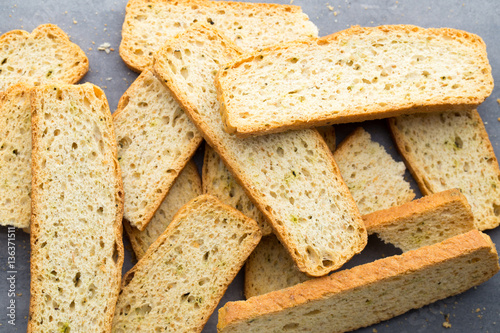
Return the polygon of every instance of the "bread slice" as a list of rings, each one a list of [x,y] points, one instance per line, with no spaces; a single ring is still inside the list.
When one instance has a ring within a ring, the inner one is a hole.
[[[124,222],[125,229],[131,242],[135,255],[138,260],[142,258],[151,244],[163,233],[172,220],[176,212],[189,201],[202,194],[202,189],[201,180],[194,162],[190,161],[185,167],[176,179],[174,184],[163,201],[150,222],[142,232],[137,229],[130,226],[128,222]]]
[[[438,243],[452,237],[474,229],[473,216],[469,205],[465,197],[456,188],[427,196],[398,206],[364,215],[363,218],[368,234],[376,233],[384,242],[389,243],[405,251],[414,250],[421,247]],[[310,279],[296,268],[292,260],[283,247],[275,237],[271,236],[263,239],[248,259],[245,268],[245,294],[247,298],[290,287]]]
[[[88,59],[80,47],[70,41],[65,32],[55,25],[51,24],[45,24],[39,26],[30,33],[22,30],[16,30],[10,31],[0,36],[0,91],[6,90],[9,86],[21,81],[33,85],[37,85],[56,81],[66,83],[76,83],[88,72]]]
[[[283,246],[275,236],[272,234],[263,238],[249,257],[245,265],[244,292],[246,299],[252,297],[293,286],[308,280],[312,278],[301,272],[300,272]]]
[[[204,195],[194,199],[180,209],[167,229],[148,250],[143,258],[125,275],[113,322],[113,332],[165,331],[174,332],[201,332],[211,313],[213,312],[228,286],[242,266],[247,257],[258,243],[261,237],[261,232],[255,221],[248,218],[236,210],[222,203],[213,196]]]
[[[462,195],[458,189],[445,190],[402,205],[364,215],[363,219],[369,233],[376,233],[384,242],[393,244],[404,251],[410,251],[424,246],[431,245],[474,229],[474,217],[466,198]]]
[[[322,126],[317,128],[318,131],[321,135],[325,141],[325,142],[329,148],[332,153],[335,151],[336,147],[336,139],[335,130],[333,126]]]
[[[154,57],[154,72],[172,91],[205,138],[245,190],[247,194],[271,224],[280,241],[284,244],[300,270],[312,276],[320,276],[338,268],[355,254],[361,251],[366,243],[366,231],[354,201],[341,177],[337,166],[327,146],[317,131],[309,130],[291,132],[259,138],[239,139],[223,130],[213,79],[221,64],[230,61],[241,54],[240,50],[229,40],[213,28],[197,24],[165,44]]]
[[[500,172],[497,159],[481,119],[476,110],[468,111],[451,110],[447,112],[419,115],[411,115],[394,118],[389,121],[392,134],[399,150],[423,194],[430,194],[457,187],[465,196],[471,206],[475,219],[475,225],[477,229],[482,230],[494,228],[500,224]]]
[[[257,222],[262,231],[263,237],[272,233],[272,229],[265,217],[257,208],[246,194],[243,188],[237,182],[218,155],[207,143],[205,146],[205,153],[202,172],[203,193],[213,195],[223,202],[240,211],[245,215],[251,218]]]
[[[318,29],[308,18],[298,6],[222,1],[190,0],[175,1],[169,0],[129,0],[126,9],[125,20],[122,29],[122,41],[120,47],[120,54],[127,66],[136,71],[142,71],[151,65],[153,60],[153,53],[167,40],[182,32],[192,24],[196,22],[203,22],[208,23],[221,30],[241,48],[248,51],[281,42],[312,37],[317,37]]]
[[[118,146],[118,154],[121,167],[125,193],[124,218],[134,227],[140,230],[144,230],[169,191],[178,175],[195,152],[202,140],[202,136],[186,115],[169,90],[160,83],[150,70],[145,70],[127,90],[120,99],[117,110],[113,115],[113,120],[116,131]]]
[[[30,223],[31,211],[31,125],[30,90],[32,86],[22,83],[10,87],[4,92],[0,92],[0,185],[0,225],[10,225],[19,228],[28,228]]]
[[[397,25],[365,28],[355,27],[318,39],[281,44],[262,51],[246,55],[226,65],[215,79],[222,113],[227,131],[242,137],[251,135],[339,123],[356,122],[418,112],[445,111],[451,106],[468,109],[478,106],[493,90],[493,80],[484,42],[476,35],[462,31],[450,29],[425,29],[408,25]]]
[[[342,175],[362,215],[399,205],[412,200],[416,196],[409,184],[404,178],[404,174],[406,170],[404,163],[394,161],[381,145],[371,140],[370,134],[360,127],[359,127],[340,144],[337,150],[333,154]]]
[[[119,292],[123,259],[122,227],[123,201],[123,191],[112,119],[104,92],[94,85],[87,83],[79,86],[60,84],[42,86],[33,90],[31,97],[33,140],[32,169],[31,269],[31,296],[28,332],[103,332],[110,331],[115,305]]]
[[[329,276],[311,280],[290,288],[251,298],[246,301],[228,302],[219,311],[218,332],[246,333],[259,332],[344,332],[371,325],[439,300],[465,291],[488,280],[499,270],[498,255],[490,237],[474,229],[468,233],[454,237],[437,244],[425,247],[396,256],[386,258],[335,273]]]

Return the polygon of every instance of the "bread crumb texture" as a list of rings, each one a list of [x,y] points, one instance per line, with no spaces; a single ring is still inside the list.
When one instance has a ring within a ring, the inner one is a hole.
[[[31,154],[32,148],[30,94],[31,85],[20,83],[10,87],[4,92],[0,94],[0,136],[1,140],[0,149],[0,225],[10,225],[19,228],[26,228],[30,226],[31,210]]]
[[[334,154],[334,158],[338,165],[343,178],[347,185],[362,215],[399,205],[412,200],[416,196],[408,182],[404,179],[404,175],[406,168],[403,162],[396,162],[392,158],[379,143],[372,141],[370,134],[362,128],[358,128],[349,136],[343,141]]]
[[[290,132],[258,138],[238,139],[223,130],[214,84],[214,77],[222,64],[241,54],[230,41],[215,30],[203,25],[196,25],[162,47],[155,56],[154,70],[176,95],[207,140],[215,149],[272,224],[274,229],[301,271],[314,276],[321,276],[339,267],[366,245],[366,231],[354,202],[324,141],[316,130],[307,130]]]
[[[124,222],[125,229],[130,239],[133,249],[138,260],[142,258],[149,247],[166,229],[172,220],[176,212],[184,205],[192,199],[202,194],[202,189],[201,180],[194,162],[190,161],[179,175],[175,182],[151,220],[142,232],[137,229],[130,226],[128,222]]]
[[[214,197],[206,195],[194,199],[184,206],[176,215],[166,231],[148,250],[146,254],[131,271],[125,275],[113,322],[113,332],[120,333],[141,331],[162,332],[200,332],[228,286],[242,266],[247,257],[259,242],[261,235],[260,230],[256,223],[236,210],[223,204]]]
[[[354,27],[323,38],[278,45],[262,51],[246,55],[222,69],[216,80],[225,124],[228,132],[246,135],[282,131],[288,128],[300,128],[330,124],[385,118],[399,114],[421,111],[443,111],[444,106],[457,105],[473,107],[479,105],[493,90],[493,80],[484,42],[478,36],[462,31],[450,29],[425,29],[414,26],[397,25],[370,28]]]
[[[263,235],[268,235],[272,233],[271,227],[264,216],[252,202],[243,189],[237,182],[218,155],[208,144],[205,147],[205,156],[203,166],[203,183],[204,193],[215,196],[223,202],[237,209],[247,216],[253,219],[258,223],[262,230]]]
[[[79,86],[58,84],[42,86],[32,91],[33,156],[33,183],[31,239],[31,299],[28,332],[68,332],[72,331],[101,332],[110,330],[112,317],[119,290],[123,260],[122,226],[123,194],[119,166],[116,159],[116,144],[111,116],[104,92],[96,86],[87,83]]]
[[[33,85],[37,85],[56,81],[66,83],[76,83],[83,77],[88,70],[88,60],[81,48],[70,41],[68,36],[57,25],[45,24],[39,26],[30,33],[22,30],[13,30],[0,36],[0,92],[18,82],[24,82]]]
[[[154,52],[167,40],[182,32],[195,22],[209,24],[220,30],[241,48],[248,51],[282,42],[318,36],[318,30],[298,6],[233,2],[193,0],[189,1],[145,0],[131,0],[127,3],[125,20],[122,29],[123,38],[120,47],[120,54],[123,60],[134,70],[141,71],[152,64]]]
[[[439,113],[401,116],[390,120],[390,124],[397,146],[419,186],[423,194],[430,194],[453,188],[458,188],[468,200],[475,218],[475,226],[480,230],[495,228],[500,224],[500,172],[498,163],[483,123],[477,111],[454,111]]]
[[[114,123],[118,145],[118,157],[122,171],[125,194],[125,201],[124,218],[134,227],[143,230],[150,221],[179,174],[202,141],[202,137],[168,89],[156,78],[149,69],[142,73],[125,93],[120,100],[117,111],[113,116]]]

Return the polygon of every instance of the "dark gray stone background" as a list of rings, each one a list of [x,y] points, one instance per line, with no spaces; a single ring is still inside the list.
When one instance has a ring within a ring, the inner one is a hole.
[[[53,23],[59,25],[86,53],[90,62],[90,71],[81,82],[91,82],[103,88],[108,98],[111,110],[114,111],[120,97],[138,75],[125,66],[118,54],[122,24],[124,19],[126,0],[88,0],[84,1],[30,0],[0,1],[0,34],[15,29],[31,30],[42,23]],[[372,26],[387,24],[412,24],[424,27],[447,27],[461,29],[477,34],[483,38],[487,45],[494,78],[500,82],[500,47],[498,35],[500,31],[500,2],[493,0],[472,1],[392,0],[377,1],[373,0],[354,1],[294,0],[293,5],[300,5],[318,27],[322,36],[347,28],[351,25]],[[414,310],[393,319],[357,332],[481,332],[500,332],[500,273],[485,283],[462,294],[435,303],[418,310]],[[0,332],[22,332],[26,330],[29,301],[29,236],[21,231],[16,231],[16,327],[7,323],[8,288],[7,275],[7,228],[0,226]],[[496,101],[500,96],[500,88],[495,88],[492,95],[480,106],[479,110],[498,157],[500,152],[500,121],[500,106]],[[385,245],[372,235],[366,249],[347,264],[347,268],[400,252],[392,246]],[[388,129],[384,120],[361,123],[397,160],[401,160],[396,151],[388,133]],[[243,299],[243,278],[240,273],[222,300],[221,305],[230,300]],[[337,143],[360,124],[337,125]],[[126,253],[124,272],[131,268],[135,262],[127,239],[125,239]],[[217,317],[215,312],[202,332],[216,332]],[[107,41],[115,51],[108,54],[97,50],[98,46]],[[500,229],[487,232],[496,242],[500,242]],[[442,325],[448,315],[452,328],[446,329]],[[195,157],[198,167],[202,162],[202,150]],[[289,4],[291,1],[262,1]],[[353,313],[352,316],[363,316],[363,313]],[[421,195],[412,179],[414,189]]]

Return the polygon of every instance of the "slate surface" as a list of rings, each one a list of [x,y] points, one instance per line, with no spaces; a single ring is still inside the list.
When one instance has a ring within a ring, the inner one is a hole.
[[[99,0],[76,1],[38,0],[18,0],[14,1],[0,0],[0,34],[17,28],[30,31],[40,24],[51,23],[59,25],[86,53],[89,58],[91,70],[81,82],[91,82],[102,87],[106,94],[113,112],[120,97],[138,75],[126,67],[119,56],[118,49],[121,37],[121,27],[124,19],[126,0],[107,1]],[[500,6],[496,0],[469,1],[434,1],[430,0],[410,1],[401,0],[327,1],[310,0],[280,1],[260,1],[262,2],[300,5],[318,27],[322,36],[347,28],[351,25],[372,26],[387,24],[412,24],[424,27],[448,27],[466,30],[482,37],[486,43],[494,78],[500,82],[500,45],[498,35],[500,28]],[[484,284],[457,296],[449,298],[382,323],[356,331],[365,333],[372,332],[500,332],[500,278],[499,274]],[[8,229],[0,226],[0,332],[22,332],[26,330],[29,301],[29,235],[21,231],[15,231],[15,269],[8,268]],[[496,102],[500,95],[500,88],[495,88],[492,94],[478,109],[482,117],[497,155],[500,155],[500,105]],[[346,268],[400,252],[396,249],[383,243],[372,236],[366,249],[345,266]],[[361,123],[397,160],[401,160],[397,154],[383,120]],[[239,274],[220,303],[228,301],[242,299],[243,276]],[[360,124],[336,126],[338,142]],[[135,262],[127,239],[124,272],[132,267]],[[217,317],[215,312],[202,332],[209,333],[216,332]],[[15,326],[9,324],[8,309],[11,300],[15,300]],[[98,50],[98,45],[109,42],[115,51],[108,54]],[[15,274],[15,297],[9,297],[10,282],[8,277]],[[496,243],[500,242],[500,228],[487,232]],[[202,162],[202,149],[194,156],[199,168]],[[453,327],[447,329],[442,326],[446,316]],[[412,181],[413,186],[420,197],[418,189]],[[362,316],[362,313],[353,313],[353,316]]]

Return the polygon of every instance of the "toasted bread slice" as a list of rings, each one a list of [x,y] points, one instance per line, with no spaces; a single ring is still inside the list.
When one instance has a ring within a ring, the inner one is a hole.
[[[493,80],[484,42],[479,36],[462,31],[450,29],[425,29],[408,25],[396,25],[364,28],[354,27],[322,38],[281,44],[252,54],[248,54],[225,65],[216,78],[216,84],[226,131],[242,137],[331,124],[353,122],[385,118],[411,113],[449,110],[450,106],[457,108],[470,109],[475,107],[491,94],[493,87]]]
[[[362,215],[399,205],[412,200],[416,196],[409,184],[404,178],[404,174],[406,170],[404,163],[394,161],[381,145],[371,140],[370,134],[360,127],[348,136],[339,146],[333,155],[339,167],[341,173]]]
[[[202,194],[202,189],[201,180],[194,162],[190,161],[180,173],[175,182],[146,228],[142,231],[132,227],[125,220],[124,226],[132,245],[135,255],[138,260],[142,258],[151,244],[163,233],[172,220],[176,212],[189,201]]]
[[[31,296],[28,332],[107,332],[111,330],[112,319],[120,285],[123,260],[122,226],[123,202],[123,191],[112,119],[104,92],[96,86],[87,83],[79,86],[60,84],[42,86],[33,90],[31,98],[33,138],[32,165],[31,273]]]
[[[224,204],[212,196],[204,195],[194,199],[180,209],[169,226],[156,242],[152,244],[142,259],[125,275],[113,322],[113,332],[165,331],[176,332],[200,332],[219,302],[229,284],[234,278],[248,256],[259,242],[262,233],[256,223],[233,208]]]
[[[447,112],[417,115],[410,115],[394,118],[389,121],[391,130],[398,149],[403,157],[410,171],[417,182],[422,193],[426,195],[457,187],[465,196],[471,206],[475,219],[475,227],[480,230],[491,229],[500,225],[500,169],[483,123],[477,111],[455,111],[451,110]]]
[[[425,246],[431,245],[474,229],[473,217],[470,207],[465,197],[456,189],[452,189],[427,196],[398,206],[364,215],[363,219],[369,234],[376,233],[384,242],[389,243],[405,251],[413,250]],[[262,240],[249,258],[245,267],[245,296],[248,298],[295,285],[309,279],[305,274],[298,271],[290,257],[275,237],[269,236]]]
[[[240,47],[249,51],[279,42],[289,41],[317,36],[318,30],[298,6],[222,1],[190,0],[175,1],[169,0],[129,0],[126,9],[125,20],[122,29],[122,41],[120,47],[120,56],[131,69],[141,72],[151,65],[153,60],[153,53],[167,40],[182,32],[192,24],[196,22],[202,22],[209,23],[222,31]]]
[[[464,195],[456,188],[426,196],[420,199],[406,203],[402,205],[364,215],[363,219],[369,233],[376,233],[384,242],[393,244],[404,251],[410,251],[425,246],[434,244],[446,239],[469,231],[474,229],[474,217],[471,208]]]
[[[272,233],[272,229],[265,217],[257,208],[248,197],[243,189],[237,182],[218,155],[207,143],[205,146],[205,153],[202,174],[203,192],[214,196],[223,202],[240,211],[245,215],[251,218],[257,222],[261,228],[263,237]]]
[[[163,201],[178,175],[195,152],[202,140],[202,136],[191,122],[167,88],[162,85],[150,70],[145,70],[121,97],[117,110],[113,115],[113,120],[116,132],[118,144],[118,154],[121,167],[125,193],[124,218],[129,222],[131,226],[143,231]]]
[[[461,293],[488,280],[499,270],[498,255],[490,237],[476,230],[465,233],[439,243],[402,254],[334,273],[328,276],[307,281],[286,289],[251,298],[246,301],[228,302],[219,311],[218,332],[246,333],[259,332],[314,332],[321,333],[344,332],[371,325],[447,297]]]
[[[30,90],[32,86],[22,83],[10,87],[4,92],[0,92],[0,182],[3,186],[0,186],[0,225],[10,225],[19,228],[28,228],[30,224],[31,212],[31,130]]]
[[[70,41],[65,32],[55,25],[51,24],[45,24],[39,26],[30,33],[22,30],[16,30],[10,31],[0,36],[0,92],[21,81],[32,85],[37,85],[51,82],[76,83],[88,72],[88,59],[80,47]]]
[[[265,216],[301,271],[313,276],[321,276],[340,267],[355,254],[361,251],[366,243],[366,231],[356,206],[342,178],[330,151],[316,130],[293,131],[277,135],[241,140],[225,132],[222,125],[213,79],[220,65],[240,55],[241,51],[229,40],[213,28],[197,24],[162,46],[154,58],[154,72],[172,91],[207,141],[218,154],[254,203]]]

